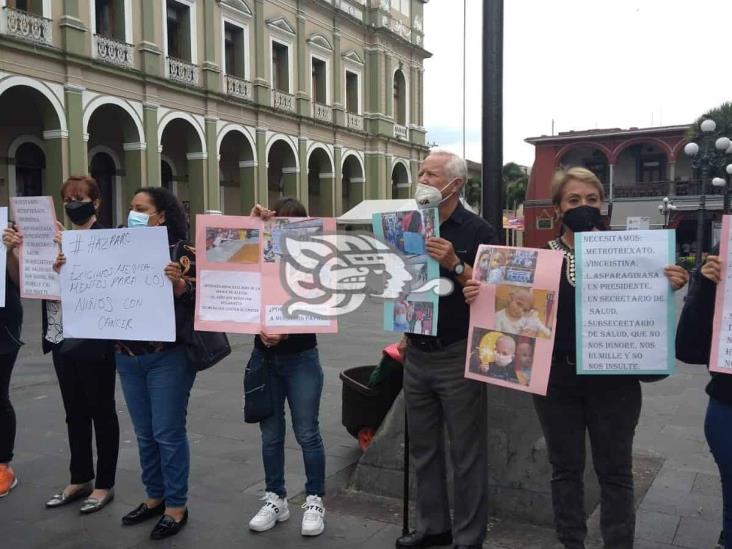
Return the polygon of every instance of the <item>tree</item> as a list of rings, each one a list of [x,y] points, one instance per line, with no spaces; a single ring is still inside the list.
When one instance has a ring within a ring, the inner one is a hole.
[[[506,209],[515,210],[518,205],[524,203],[528,181],[528,175],[525,168],[513,162],[509,162],[502,167],[502,176]]]
[[[720,135],[729,137],[732,136],[732,102],[726,102],[716,108],[712,109],[701,116],[692,124],[687,132],[686,136],[689,141],[694,141],[699,142],[702,136],[700,125],[703,120],[712,119],[716,124],[715,135]]]

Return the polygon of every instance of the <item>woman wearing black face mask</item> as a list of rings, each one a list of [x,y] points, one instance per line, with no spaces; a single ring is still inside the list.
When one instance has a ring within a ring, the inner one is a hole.
[[[589,431],[594,465],[601,488],[601,529],[605,547],[624,549],[633,547],[635,522],[633,498],[632,450],[634,436],[641,409],[642,398],[639,377],[630,375],[605,376],[577,375],[576,369],[574,233],[604,229],[601,213],[605,190],[598,178],[588,169],[576,167],[556,173],[552,187],[552,198],[557,217],[562,223],[561,237],[549,242],[549,248],[562,251],[565,256],[560,284],[554,348],[547,397],[534,396],[534,401],[546,442],[552,470],[551,486],[556,531],[559,539],[567,549],[583,548],[587,530],[583,496],[583,477],[585,465],[585,433]],[[674,291],[688,282],[688,275],[683,268],[674,265],[666,267],[665,273]],[[464,290],[467,302],[473,300],[479,286],[469,285]]]
[[[56,508],[86,497],[79,510],[83,513],[92,513],[99,510],[113,499],[119,444],[119,427],[114,397],[115,389],[115,363],[112,342],[103,340],[64,339],[59,301],[43,301],[43,349],[45,353],[51,352],[61,391],[66,417],[71,458],[70,463],[70,482],[64,489],[50,498],[45,507]],[[60,192],[66,214],[75,230],[105,228],[97,222],[96,214],[101,202],[100,190],[95,180],[87,176],[72,176],[62,186]],[[92,427],[96,437],[97,458],[96,477],[94,468]],[[61,268],[58,259],[56,269]]]

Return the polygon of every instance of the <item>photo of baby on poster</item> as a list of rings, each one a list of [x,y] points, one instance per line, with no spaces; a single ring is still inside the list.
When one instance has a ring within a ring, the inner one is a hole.
[[[470,325],[464,377],[545,396],[547,390],[554,339],[558,292],[563,258],[560,251],[482,245],[479,249],[472,278],[481,282],[481,292],[471,307]]]

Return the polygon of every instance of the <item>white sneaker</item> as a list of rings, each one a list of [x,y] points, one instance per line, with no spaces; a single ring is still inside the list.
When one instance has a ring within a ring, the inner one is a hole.
[[[324,508],[321,496],[309,495],[302,507],[305,510],[302,521],[301,532],[303,536],[316,536],[321,534],[324,530]]]
[[[287,500],[288,499],[279,497],[276,493],[266,492],[262,499],[266,502],[260,509],[256,515],[249,521],[249,528],[254,531],[261,532],[268,530],[274,527],[276,523],[286,521],[290,517]]]

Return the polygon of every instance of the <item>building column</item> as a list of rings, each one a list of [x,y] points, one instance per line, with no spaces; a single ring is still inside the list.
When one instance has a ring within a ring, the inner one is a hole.
[[[207,170],[207,183],[206,187],[207,201],[206,209],[215,210],[221,210],[220,199],[220,183],[219,152],[216,148],[217,134],[217,119],[212,117],[206,117],[205,121],[206,141],[206,146],[209,153],[206,164]]]
[[[299,176],[297,167],[285,167],[282,169],[283,179],[283,192],[284,196],[297,198],[307,209],[308,205],[307,191],[304,196],[299,196],[298,189],[300,186],[298,182]]]
[[[298,9],[296,30],[297,34],[296,41],[296,46],[297,50],[294,59],[296,59],[295,72],[294,76],[297,84],[296,91],[297,112],[302,116],[310,117],[312,108],[311,103],[311,95],[314,97],[313,89],[308,95],[308,78],[311,73],[309,62],[308,50],[306,42],[305,19],[304,13],[302,9]]]
[[[409,196],[411,197],[413,194],[417,184],[419,171],[420,161],[416,159],[410,159],[410,178],[411,184],[409,190]]]
[[[385,170],[385,158],[383,154],[379,153],[367,153],[365,157],[366,183],[364,186],[364,199],[375,199],[388,198],[381,191]]]
[[[66,113],[68,133],[68,147],[69,173],[76,175],[84,175],[88,173],[87,148],[84,137],[83,119],[82,96],[83,88],[69,84],[64,85],[65,93]]]
[[[675,196],[676,192],[676,185],[675,181],[676,177],[676,162],[667,162],[668,170],[668,178],[669,182],[668,189],[668,196]]]
[[[221,92],[221,67],[216,61],[216,54],[215,50],[216,40],[209,39],[204,41],[204,59],[201,65],[203,77],[203,84],[206,89],[213,92]],[[202,36],[211,37],[217,36],[214,31],[214,23],[216,16],[216,4],[215,0],[204,0],[204,22],[205,34]],[[220,28],[218,36],[220,36],[224,33],[224,29]],[[224,53],[222,51],[222,66]],[[247,43],[246,48],[250,48]]]
[[[366,52],[363,89],[364,89],[364,112],[373,113],[385,113],[385,104],[383,91],[384,85],[384,51],[377,50]],[[379,134],[379,125],[384,122],[378,118],[374,119],[364,117],[364,130],[369,133]]]
[[[351,203],[355,205],[358,204],[364,200],[366,195],[365,190],[365,180],[361,176],[356,178],[351,178],[348,183],[350,185],[349,192]]]
[[[336,125],[342,126],[346,126],[344,87],[345,78],[341,53],[341,36],[340,31],[336,28],[333,33],[334,46],[333,59],[333,71],[332,75],[333,85],[333,108],[334,116],[333,120]]]
[[[255,190],[255,201],[268,208],[268,159],[266,153],[266,130],[261,128],[256,128],[256,146],[257,150],[256,157],[258,159],[256,167]]]
[[[419,125],[419,72],[417,67],[412,67],[410,71],[409,92],[410,99],[406,122],[408,127]],[[412,140],[410,135],[410,141]]]
[[[393,80],[392,76],[393,68],[392,60],[391,56],[386,55],[384,65],[385,65],[383,82],[385,87],[384,94],[384,98],[385,110],[378,112],[382,112],[386,115],[392,117],[396,123],[396,106],[393,101]]]
[[[612,203],[614,196],[614,172],[615,164],[609,164],[609,191],[607,199],[609,203]]]
[[[309,191],[308,179],[309,173],[309,168],[307,160],[307,139],[302,137],[298,138],[298,158],[300,171],[299,176],[299,183],[298,188],[297,197],[308,209]]]
[[[60,189],[63,183],[69,177],[69,147],[67,135],[65,131],[58,129],[54,130],[43,131],[43,137],[45,142],[46,162],[45,174],[46,180],[46,193],[50,196],[54,197],[54,203],[57,219],[64,220],[64,210],[62,202],[56,198],[60,196]],[[15,169],[15,166],[9,166],[8,169]]]
[[[255,23],[252,27],[254,31],[255,39],[255,76],[253,81],[254,97],[256,103],[267,106],[271,106],[271,97],[269,81],[267,79],[266,71],[269,48],[266,40],[267,34],[267,29],[264,17],[264,0],[255,0],[254,5],[254,17]],[[266,201],[267,194],[265,192],[264,196],[260,196],[260,202]]]
[[[239,162],[239,178],[241,210],[243,215],[248,215],[251,210],[257,202],[256,198],[257,190],[257,162],[252,160]]]
[[[339,144],[334,147],[334,165],[333,169],[334,181],[333,185],[334,189],[334,207],[333,216],[340,216],[343,212],[343,196],[342,159],[342,148]]]
[[[424,70],[421,66],[418,71],[418,87],[419,91],[417,103],[418,104],[417,115],[417,123],[420,127],[424,127],[424,94],[423,89]]]
[[[147,103],[143,103],[143,120],[146,144],[145,155],[145,169],[148,186],[161,186],[160,161],[161,146],[158,140],[158,124],[157,117],[158,105]]]
[[[155,35],[156,25],[160,18],[156,13],[159,2],[149,1],[140,2],[141,6],[142,34],[142,41],[138,44],[138,49],[140,56],[141,68],[144,73],[155,76],[160,76],[164,73],[161,70],[162,53]]]
[[[191,235],[195,235],[195,215],[202,214],[208,209],[206,187],[207,189],[206,175],[207,153],[195,152],[186,154],[188,173],[188,196],[190,203],[190,215]]]
[[[123,212],[132,199],[134,191],[138,188],[148,186],[146,174],[145,158],[146,148],[146,143],[123,143],[125,176],[122,190]]]
[[[323,173],[319,174],[321,217],[334,217],[335,215],[336,202],[335,181],[334,173]]]
[[[63,5],[63,15],[59,23],[62,35],[62,42],[65,51],[73,54],[87,56],[86,43],[87,29],[79,16],[79,4],[78,0],[64,0]]]

